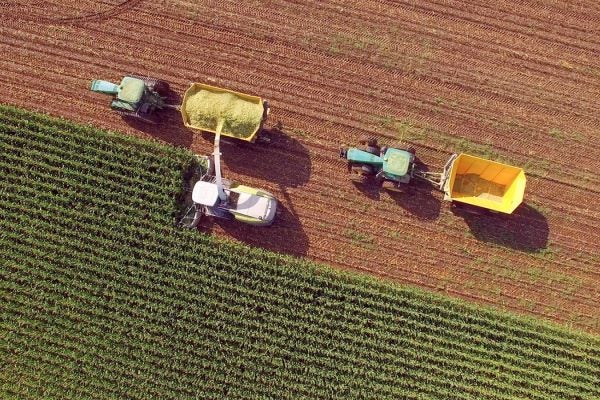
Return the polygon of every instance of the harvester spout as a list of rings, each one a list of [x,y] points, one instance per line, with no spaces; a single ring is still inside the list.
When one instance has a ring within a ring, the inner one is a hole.
[[[213,157],[214,155],[215,171],[216,183],[218,192],[219,200],[223,201],[227,200],[227,196],[223,188],[221,172],[220,159],[220,137],[222,129],[224,124],[224,120],[222,118],[218,123],[215,135],[214,148]]]

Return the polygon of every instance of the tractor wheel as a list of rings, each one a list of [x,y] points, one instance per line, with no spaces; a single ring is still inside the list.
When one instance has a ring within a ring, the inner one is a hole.
[[[377,139],[377,138],[369,136],[365,136],[367,137],[362,137],[359,142],[361,144],[369,146],[378,146]]]
[[[345,159],[347,158],[348,147],[341,145],[339,151],[339,157]]]
[[[126,76],[139,79],[143,81],[149,89],[156,92],[163,97],[167,95],[169,91],[169,84],[165,81],[158,79],[136,74],[130,74]]]
[[[161,80],[155,80],[155,82],[152,89],[162,97],[166,97],[169,93],[169,86],[168,82]]]
[[[355,182],[363,183],[365,180],[365,175],[361,165],[359,165],[348,163],[350,164],[349,169],[350,175],[350,179]]]
[[[370,176],[375,174],[374,168],[372,166],[368,165],[363,165],[361,166],[362,174],[365,176]]]
[[[386,190],[392,192],[401,193],[406,192],[407,187],[406,189],[402,183],[386,180],[387,181],[383,182],[382,187]]]
[[[372,137],[368,137],[370,138],[364,139],[360,142],[367,145],[365,150],[370,153],[377,156],[380,156],[381,152],[381,148],[378,144],[377,139]]]
[[[381,155],[381,150],[379,146],[367,146],[366,151],[378,157]]]
[[[191,228],[197,228],[201,221],[204,214],[204,210],[202,206],[197,206],[194,214],[193,219],[189,226]]]

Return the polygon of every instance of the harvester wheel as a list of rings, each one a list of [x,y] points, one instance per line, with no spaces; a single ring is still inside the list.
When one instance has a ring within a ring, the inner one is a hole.
[[[354,163],[349,163],[349,165],[350,179],[355,182],[358,182],[363,183],[365,180],[366,175],[365,174],[361,165],[353,164]]]

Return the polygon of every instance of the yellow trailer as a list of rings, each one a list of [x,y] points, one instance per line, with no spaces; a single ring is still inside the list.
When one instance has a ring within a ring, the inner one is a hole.
[[[459,154],[452,161],[443,188],[446,200],[460,202],[508,214],[512,213],[522,202],[526,183],[526,178],[523,169],[498,162],[493,161],[466,154]]]
[[[185,92],[180,110],[184,125],[192,129],[216,133],[218,121],[224,120],[221,135],[251,142],[255,141],[269,112],[268,102],[260,97],[237,92],[200,83],[193,83]]]
[[[526,183],[526,178],[523,169],[505,164],[466,154],[453,154],[446,164],[442,173],[416,172],[416,176],[423,178],[437,185],[444,193],[444,200],[463,203],[499,212],[510,214],[520,205],[523,199]]]

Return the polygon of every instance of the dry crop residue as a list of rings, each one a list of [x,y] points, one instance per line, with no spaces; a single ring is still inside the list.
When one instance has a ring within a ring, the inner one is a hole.
[[[89,92],[89,81],[98,78],[116,80],[129,71],[166,79],[181,95],[192,81],[206,83],[270,99],[272,111],[266,126],[274,140],[269,147],[223,145],[224,176],[274,192],[283,206],[276,225],[266,230],[224,223],[205,222],[204,229],[255,245],[386,277],[575,326],[598,333],[600,329],[600,256],[600,184],[597,98],[600,93],[600,41],[593,31],[600,26],[600,12],[594,0],[575,3],[545,1],[518,6],[506,1],[466,6],[459,0],[445,2],[337,1],[320,2],[278,0],[267,3],[219,2],[218,6],[175,1],[145,2],[104,19],[71,24],[43,21],[22,23],[0,22],[0,48],[3,52],[0,100],[136,135],[186,146],[199,153],[210,153],[212,136],[198,135],[185,128],[178,113],[165,112],[165,123],[152,127],[127,123],[108,110],[108,98]],[[441,169],[453,149],[499,159],[525,168],[528,177],[525,203],[511,216],[471,216],[449,208],[438,193],[425,184],[417,184],[411,193],[393,193],[350,182],[336,151],[340,144],[355,144],[363,136],[377,136],[382,143],[414,146],[421,161],[433,171]],[[50,1],[47,6],[68,18],[100,11],[96,2]]]

